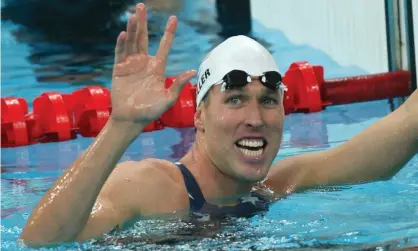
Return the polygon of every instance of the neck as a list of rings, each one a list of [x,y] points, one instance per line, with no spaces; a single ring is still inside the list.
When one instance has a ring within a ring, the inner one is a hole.
[[[192,148],[180,161],[187,166],[187,168],[191,171],[198,183],[206,200],[209,202],[220,205],[224,205],[235,204],[238,198],[242,197],[249,194],[254,184],[253,182],[245,181],[241,181],[227,175],[220,171],[220,170],[211,160],[205,148],[201,145],[195,142],[192,147]]]

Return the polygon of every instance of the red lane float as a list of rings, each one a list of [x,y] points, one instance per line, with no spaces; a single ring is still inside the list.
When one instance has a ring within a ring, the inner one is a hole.
[[[69,104],[74,115],[74,123],[80,134],[84,137],[93,137],[97,136],[103,127],[106,123],[109,117],[110,113],[109,109],[110,105],[110,92],[108,89],[96,86],[90,86],[74,91],[69,98]]]
[[[33,102],[33,112],[34,118],[40,127],[36,128],[41,131],[42,136],[39,138],[40,142],[53,142],[64,141],[76,138],[76,129],[74,126],[71,110],[71,106],[69,103],[69,97],[64,94],[63,95],[57,92],[47,92],[36,98]]]
[[[324,87],[323,84],[323,72],[322,67],[310,65],[308,62],[296,62],[291,64],[288,70],[283,77],[283,81],[289,90],[285,94],[284,101],[285,113],[288,114],[294,112],[319,112],[326,106],[332,103],[323,100],[321,93]]]
[[[194,116],[196,108],[195,103],[192,92],[192,85],[189,83],[187,83],[181,92],[178,99],[175,104],[164,113],[161,117],[161,123],[166,127],[174,127],[179,128],[186,127],[190,127],[194,126]],[[176,78],[171,77],[167,77],[165,83],[165,88],[170,88]]]
[[[75,91],[70,94],[61,94],[57,92],[47,92],[36,98],[33,102],[33,112],[28,112],[28,104],[23,98],[7,97],[1,99],[1,138],[1,147],[12,147],[28,145],[36,143],[53,142],[75,139],[79,133],[82,137],[94,137],[98,135],[108,120],[112,110],[109,90],[99,86],[88,86]],[[335,79],[325,80],[323,67],[310,65],[307,61],[293,63],[283,77],[283,82],[289,87],[284,98],[284,106],[286,114],[297,112],[319,112],[327,106],[398,97],[407,96],[412,92],[409,71],[400,71],[378,74]],[[187,82],[176,103],[159,118],[147,125],[143,132],[149,132],[163,129],[167,127],[192,127],[194,123],[194,115],[196,108],[196,86]],[[167,76],[164,87],[169,88],[176,79]]]
[[[287,85],[288,90],[285,94],[284,100],[285,114],[297,112],[319,112],[327,106],[344,104],[407,96],[412,93],[410,79],[410,73],[407,71],[399,71],[377,74],[324,80],[324,70],[322,66],[313,66],[305,61],[293,63],[283,77],[283,82]]]
[[[410,72],[406,71],[396,71],[381,74],[377,74],[360,76],[335,79],[323,80],[324,84],[324,90],[323,97],[334,105],[353,103],[360,102],[406,96],[411,94]]]
[[[26,125],[25,120],[25,115],[28,111],[28,107],[27,103],[24,99],[20,98],[11,97],[1,98],[1,147],[7,147],[27,145],[29,144]]]
[[[43,133],[39,123],[38,122],[36,115],[32,112],[29,113],[25,115],[25,120],[27,128],[29,144],[31,144],[35,143],[40,139],[43,137]]]

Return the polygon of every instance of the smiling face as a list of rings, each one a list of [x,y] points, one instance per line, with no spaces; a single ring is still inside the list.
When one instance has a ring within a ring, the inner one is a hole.
[[[204,101],[210,103],[200,105],[196,114],[195,125],[198,131],[197,137],[200,138],[206,152],[213,165],[226,175],[232,178],[248,182],[256,182],[265,178],[273,161],[276,156],[280,146],[283,128],[284,112],[280,90],[276,91],[271,90],[262,85],[258,80],[253,79],[252,82],[241,88],[237,89],[231,89],[221,92],[221,87],[218,85],[213,87],[209,93],[208,100]]]

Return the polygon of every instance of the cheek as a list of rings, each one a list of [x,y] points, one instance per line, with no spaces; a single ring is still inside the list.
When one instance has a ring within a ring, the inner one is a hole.
[[[272,138],[279,146],[282,138],[284,123],[284,115],[277,115],[277,112],[275,115],[270,117],[271,119],[267,121],[268,127]]]
[[[236,112],[229,110],[224,109],[220,109],[212,114],[212,124],[219,133],[223,133],[223,132],[231,130],[236,127],[240,120],[240,114],[235,111]]]
[[[276,111],[272,111],[267,114],[266,113],[267,122],[272,128],[279,129],[283,128],[284,119],[284,115],[282,111],[280,111],[274,110]]]
[[[205,129],[206,139],[212,143],[209,144],[214,144],[216,148],[215,151],[225,151],[225,147],[230,147],[230,143],[235,135],[235,131],[237,130],[237,126],[239,123],[238,117],[228,113],[223,113],[219,112],[221,113],[214,114],[212,118]]]

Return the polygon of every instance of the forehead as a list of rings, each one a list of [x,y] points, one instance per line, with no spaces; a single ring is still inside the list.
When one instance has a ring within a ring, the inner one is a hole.
[[[258,79],[252,77],[252,81],[248,84],[243,87],[228,89],[223,92],[221,91],[222,85],[217,85],[212,88],[213,89],[213,93],[217,95],[226,95],[234,93],[242,93],[260,95],[278,95],[280,91],[276,90],[273,90],[263,85]]]

